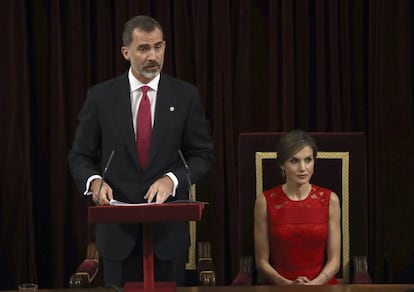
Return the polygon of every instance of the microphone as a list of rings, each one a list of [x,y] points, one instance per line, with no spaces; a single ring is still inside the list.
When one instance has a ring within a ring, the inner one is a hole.
[[[98,195],[99,197],[102,188],[105,177],[105,173],[106,174],[109,167],[112,159],[115,153],[115,149],[114,151],[113,149],[106,164],[104,169],[102,173],[100,185],[98,191]],[[98,202],[99,204],[99,201]]]
[[[181,151],[182,150],[178,150],[179,154],[185,168],[185,172],[187,181],[189,186],[188,193],[190,203],[191,202],[193,202],[193,200],[191,192],[191,185],[192,187],[190,176],[190,170],[186,160],[185,159]]]

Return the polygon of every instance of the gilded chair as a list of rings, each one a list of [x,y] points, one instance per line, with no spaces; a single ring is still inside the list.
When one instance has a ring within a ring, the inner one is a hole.
[[[331,189],[338,194],[341,201],[342,245],[340,272],[336,275],[341,284],[354,283],[361,279],[365,283],[370,281],[367,265],[356,264],[352,265],[351,260],[356,259],[359,263],[365,262],[368,251],[368,234],[367,173],[366,142],[364,133],[336,133],[316,132],[311,134],[314,138],[318,146],[318,157],[316,161],[312,183]],[[239,219],[241,228],[240,233],[240,258],[254,255],[253,221],[254,205],[256,195],[261,193],[265,190],[282,183],[280,172],[275,161],[277,155],[276,146],[280,138],[285,133],[274,132],[270,133],[242,133],[239,137],[238,181],[240,209],[244,213]],[[235,275],[235,280],[240,276],[240,272]],[[238,281],[238,285],[243,284]]]

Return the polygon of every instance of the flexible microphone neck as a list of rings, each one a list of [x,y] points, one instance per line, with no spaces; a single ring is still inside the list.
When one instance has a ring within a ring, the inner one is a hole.
[[[186,177],[188,185],[188,193],[189,201],[192,202],[193,202],[192,194],[191,189],[192,185],[190,177],[190,170],[186,160],[185,159],[181,151],[182,150],[178,150],[179,154],[184,166],[185,170]]]
[[[111,161],[114,155],[115,151],[116,150],[112,150],[112,151],[106,164],[104,169],[102,173],[101,180],[98,191],[98,194],[99,196],[104,182],[105,176],[111,163]]]

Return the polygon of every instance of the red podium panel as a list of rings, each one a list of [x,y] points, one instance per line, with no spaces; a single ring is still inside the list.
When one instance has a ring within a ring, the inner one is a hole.
[[[89,207],[88,213],[89,224],[106,223],[133,223],[173,221],[201,221],[202,213],[204,207],[204,203],[174,203],[168,204],[146,204],[138,205],[116,206],[97,206]]]
[[[141,291],[175,291],[176,286],[175,282],[164,282],[154,283],[152,234],[151,223],[156,222],[171,221],[200,221],[204,207],[204,203],[178,203],[170,204],[150,204],[119,206],[97,206],[89,207],[88,214],[89,224],[110,223],[142,223],[143,229],[143,259],[144,283],[136,282],[126,282],[124,288],[124,292]]]

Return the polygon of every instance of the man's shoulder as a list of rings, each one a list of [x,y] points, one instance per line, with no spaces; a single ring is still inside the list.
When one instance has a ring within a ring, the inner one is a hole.
[[[97,83],[90,87],[90,90],[95,91],[95,90],[99,91],[104,90],[108,90],[111,88],[115,89],[121,86],[128,86],[128,80],[127,73],[124,73],[117,76],[107,80],[100,82]]]
[[[186,88],[194,90],[196,87],[195,85],[187,81],[185,81],[176,77],[163,73],[161,73],[160,80],[160,84],[170,86],[174,86]]]

